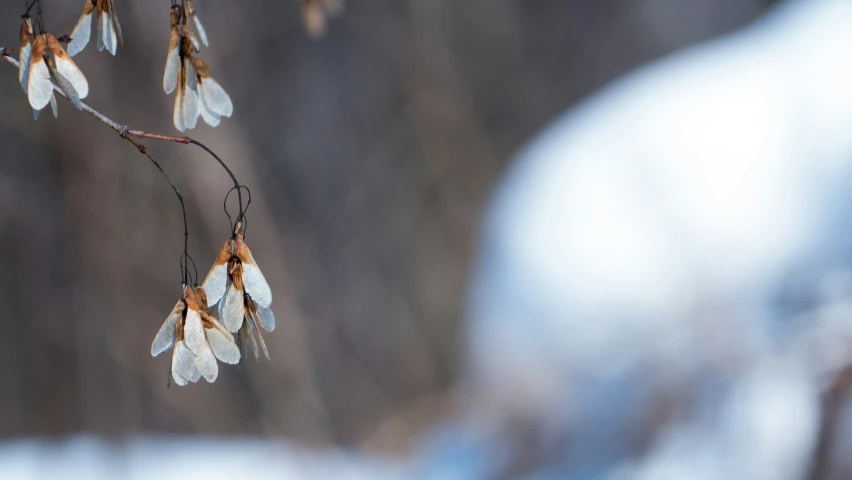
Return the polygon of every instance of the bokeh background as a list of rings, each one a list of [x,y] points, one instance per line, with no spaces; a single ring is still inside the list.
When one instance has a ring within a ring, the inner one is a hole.
[[[548,121],[620,74],[670,52],[742,26],[770,6],[767,0],[395,0],[351,0],[323,40],[311,41],[302,30],[297,2],[197,0],[196,6],[211,39],[201,56],[234,100],[235,114],[215,130],[203,124],[189,134],[218,151],[253,195],[247,239],[273,290],[278,329],[265,337],[273,360],[221,368],[217,382],[166,389],[167,357],[150,357],[150,342],[180,294],[181,217],[176,198],[147,160],[109,129],[61,100],[58,121],[46,113],[35,123],[12,66],[0,65],[0,88],[4,93],[0,118],[0,262],[4,267],[0,282],[0,437],[59,436],[82,432],[118,437],[141,432],[284,437],[314,445],[335,444],[391,453],[404,451],[415,434],[453,414],[464,298],[483,204],[515,151]],[[117,0],[115,5],[126,37],[115,58],[89,47],[75,59],[92,85],[87,102],[115,120],[151,132],[177,134],[171,122],[172,100],[160,88],[168,37],[168,1]],[[194,147],[146,141],[183,193],[188,205],[191,250],[202,278],[229,230],[221,205],[230,180],[212,160]],[[44,0],[46,27],[57,35],[70,32],[82,7],[82,0]],[[23,0],[0,5],[0,47],[17,43]]]

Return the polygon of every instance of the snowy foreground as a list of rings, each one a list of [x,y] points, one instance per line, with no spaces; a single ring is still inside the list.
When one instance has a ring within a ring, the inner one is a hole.
[[[0,444],[0,478],[251,479],[459,478],[781,480],[807,478],[820,444],[821,398],[852,357],[852,0],[805,0],[789,2],[742,32],[684,52],[625,77],[558,120],[522,152],[495,195],[483,228],[483,240],[471,290],[466,332],[466,402],[458,421],[429,433],[409,460],[398,464],[336,452],[304,450],[292,444],[233,440],[141,439],[117,446],[82,438],[56,443],[25,441]],[[839,452],[852,448],[852,427],[840,428]],[[851,468],[847,460],[829,455],[838,468]]]
[[[284,442],[268,442],[257,440],[221,440],[192,438],[150,437],[113,444],[90,437],[83,436],[56,442],[23,441],[0,444],[0,476],[3,480],[34,479],[136,480],[147,479],[171,480],[184,479],[228,480],[248,478],[255,480],[335,479],[350,480],[373,478],[400,478],[392,467],[377,460],[368,462],[355,459],[341,452],[312,452]]]

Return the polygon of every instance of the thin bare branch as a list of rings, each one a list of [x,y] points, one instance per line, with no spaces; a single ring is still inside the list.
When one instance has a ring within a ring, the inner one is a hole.
[[[141,138],[149,138],[158,140],[184,144],[189,144],[193,141],[188,137],[180,137],[150,133],[141,130],[131,129],[114,121],[85,103],[81,101],[82,110],[94,117],[114,130],[121,135],[128,135]],[[7,62],[16,68],[20,68],[19,62],[11,56],[13,49],[4,48],[0,53],[0,60]],[[68,99],[64,92],[58,87],[54,85],[54,91],[64,98]]]
[[[82,110],[94,117],[114,130],[123,138],[135,146],[137,150],[148,158],[160,172],[164,179],[174,191],[181,205],[184,228],[184,248],[182,262],[186,261],[187,265],[181,265],[182,284],[188,284],[188,227],[185,204],[182,194],[159,163],[150,152],[145,145],[133,138],[146,138],[188,145],[195,144],[209,153],[226,171],[234,183],[235,187],[239,187],[239,184],[231,171],[219,157],[204,145],[188,137],[179,137],[146,132],[141,130],[131,129],[124,125],[118,123],[81,101]],[[12,57],[13,49],[0,48],[0,61],[4,61],[19,69],[19,62]],[[64,98],[69,99],[60,88],[54,85],[54,91]]]
[[[182,285],[187,285],[189,272],[188,263],[188,227],[185,203],[182,195],[179,190],[162,167],[149,151],[146,146],[133,138],[129,135],[122,135],[123,138],[135,146],[139,152],[148,157],[149,159],[160,172],[165,181],[170,185],[180,202],[182,211],[184,228],[184,246],[182,262],[187,262],[187,265],[181,264]]]
[[[184,144],[190,144],[193,140],[187,136],[179,137],[158,134],[145,132],[141,130],[128,129],[127,134],[133,136],[141,138],[148,138],[156,140],[172,142]]]
[[[241,185],[233,173],[223,160],[204,144],[187,136],[180,137],[146,132],[142,130],[132,129],[113,120],[81,101],[82,110],[94,117],[114,130],[125,139],[130,139],[130,137],[145,138],[188,145],[192,144],[198,146],[215,159],[230,177],[237,192],[240,209],[237,221],[243,218],[244,212],[241,191]],[[0,61],[4,61],[19,69],[19,62],[11,56],[16,49],[0,48]],[[54,91],[61,96],[68,99],[64,92],[58,87],[54,85]],[[130,141],[139,148],[138,143]]]
[[[114,130],[121,135],[129,135],[141,138],[149,138],[158,140],[184,144],[189,144],[192,140],[188,137],[179,137],[149,133],[141,130],[131,129],[114,121],[85,103],[81,101],[82,110],[94,117]],[[20,68],[19,62],[11,56],[14,50],[5,48],[0,53],[0,60],[7,62],[16,68]],[[68,99],[64,92],[58,87],[54,85],[54,91],[61,96]]]

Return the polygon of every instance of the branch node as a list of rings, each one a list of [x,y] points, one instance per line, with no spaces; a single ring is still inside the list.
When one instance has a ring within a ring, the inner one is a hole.
[[[128,126],[124,125],[119,127],[118,132],[119,136],[123,139],[126,139],[128,134],[129,128]]]

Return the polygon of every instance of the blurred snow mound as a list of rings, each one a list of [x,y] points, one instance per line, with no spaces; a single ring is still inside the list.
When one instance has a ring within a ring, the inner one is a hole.
[[[551,455],[537,462],[544,478],[704,478],[793,479],[805,476],[818,438],[821,388],[850,361],[852,288],[826,297],[826,287],[852,269],[852,2],[844,0],[791,1],[744,31],[683,52],[625,77],[560,118],[522,152],[497,193],[486,221],[470,303],[468,369],[473,388],[471,414],[485,423],[527,425],[536,439],[551,438]]]

